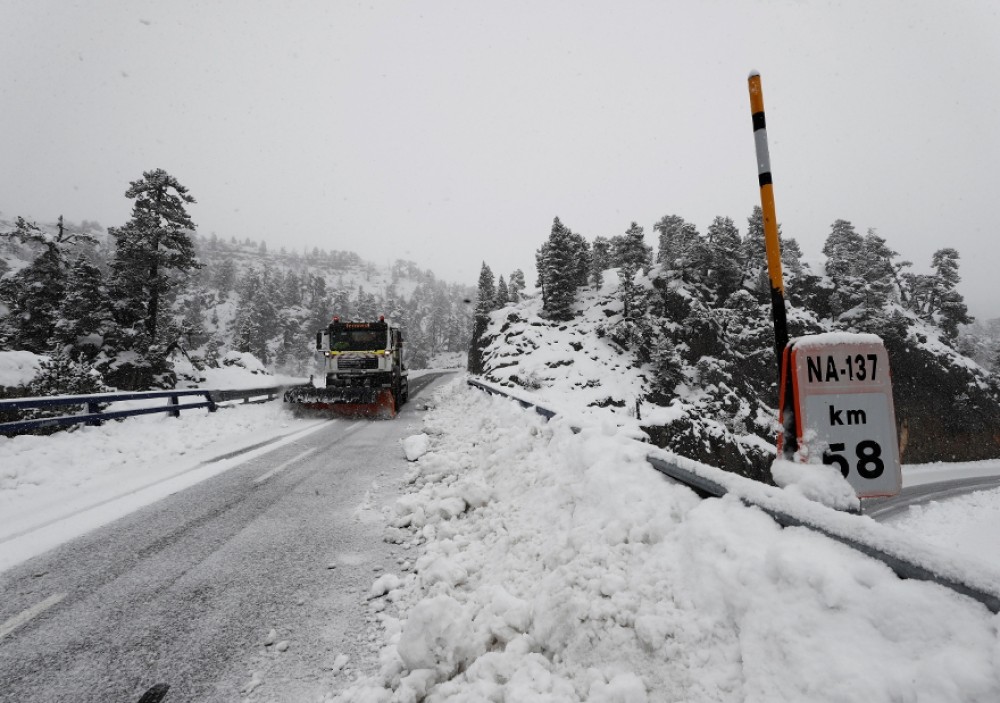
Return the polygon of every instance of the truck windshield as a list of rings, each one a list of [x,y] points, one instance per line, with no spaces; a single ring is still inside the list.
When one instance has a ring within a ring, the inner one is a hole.
[[[331,351],[369,351],[382,350],[386,348],[386,335],[384,330],[362,329],[341,330],[332,331],[330,345]]]

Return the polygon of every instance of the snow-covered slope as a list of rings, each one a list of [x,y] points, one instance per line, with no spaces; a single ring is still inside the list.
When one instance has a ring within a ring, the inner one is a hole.
[[[562,407],[580,408],[587,415],[622,423],[635,423],[638,402],[640,416],[646,379],[633,363],[632,354],[613,343],[608,337],[605,327],[610,317],[620,313],[621,303],[613,298],[617,285],[606,282],[600,290],[580,290],[577,304],[578,316],[569,323],[550,321],[541,316],[541,297],[527,297],[494,313],[484,337],[490,341],[484,352],[485,378],[502,386],[526,389],[540,399]],[[614,279],[614,270],[604,277],[606,281]]]

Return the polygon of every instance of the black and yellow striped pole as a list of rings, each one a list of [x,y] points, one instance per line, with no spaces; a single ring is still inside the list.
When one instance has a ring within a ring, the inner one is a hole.
[[[775,348],[780,378],[782,357],[788,338],[780,246],[774,201],[773,187],[760,76],[758,72],[752,71],[748,79],[752,118],[757,159],[766,253],[772,305],[772,315],[775,331]]]

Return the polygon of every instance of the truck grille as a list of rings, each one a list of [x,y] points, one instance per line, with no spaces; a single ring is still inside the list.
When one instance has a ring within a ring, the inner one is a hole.
[[[378,368],[378,359],[375,357],[362,357],[360,358],[340,358],[337,362],[337,368],[343,370],[365,370]]]

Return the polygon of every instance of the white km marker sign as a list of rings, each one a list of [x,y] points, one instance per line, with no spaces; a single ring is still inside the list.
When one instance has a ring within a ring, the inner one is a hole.
[[[829,333],[798,338],[790,342],[782,377],[782,387],[791,382],[792,398],[799,458],[836,466],[855,489],[859,498],[894,496],[901,490],[901,477],[896,426],[888,358],[883,342],[877,335],[868,334]]]

